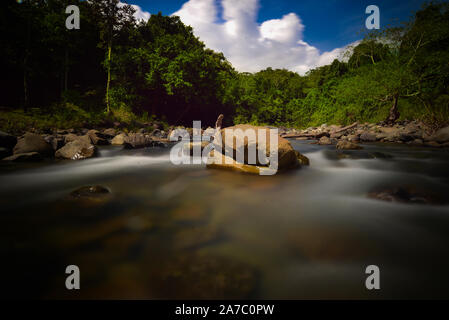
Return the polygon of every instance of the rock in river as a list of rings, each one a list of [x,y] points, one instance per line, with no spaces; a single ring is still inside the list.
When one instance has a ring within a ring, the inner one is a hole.
[[[49,155],[53,153],[53,149],[51,145],[47,143],[43,137],[37,134],[31,133],[26,133],[23,137],[19,139],[13,150],[14,155],[15,154],[28,153],[33,152],[37,152],[42,155]]]
[[[79,160],[89,158],[95,155],[96,149],[94,145],[86,143],[81,140],[77,140],[70,142],[60,149],[55,152],[55,157],[68,159],[75,160]]]
[[[445,204],[449,202],[442,197],[441,197],[426,190],[422,190],[412,186],[397,186],[395,187],[378,188],[368,193],[368,197],[371,198],[391,202],[410,203],[421,204]]]
[[[222,153],[216,150],[209,154],[208,168],[229,169],[247,173],[262,174],[269,170],[267,166],[262,165],[258,160],[256,164],[249,163],[248,151],[252,149],[256,151],[259,147],[258,137],[255,141],[249,139],[243,135],[235,134],[240,129],[242,133],[254,131],[253,132],[257,138],[260,134],[265,136],[266,143],[265,154],[268,158],[270,153],[270,133],[269,128],[265,127],[248,125],[248,123],[222,129],[221,132],[223,145],[225,150],[229,152],[229,156]],[[299,161],[297,154],[287,139],[277,136],[278,148],[277,152],[278,158],[278,172],[299,167],[302,162]],[[234,132],[234,136],[232,145],[228,145],[226,138],[226,133]],[[238,155],[236,150],[238,145],[241,145],[243,153]],[[243,158],[243,162],[238,161],[239,155]],[[264,130],[264,132],[259,130]]]
[[[93,186],[85,186],[78,189],[72,192],[71,193],[70,195],[77,198],[88,197],[96,197],[111,193],[110,192],[107,188],[99,185],[95,185]]]
[[[347,141],[341,140],[343,141],[339,141],[336,146],[336,149],[347,150],[351,150],[362,149],[362,147],[355,143]]]

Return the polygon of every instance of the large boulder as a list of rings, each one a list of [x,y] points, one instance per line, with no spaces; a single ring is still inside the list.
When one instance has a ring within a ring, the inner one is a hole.
[[[31,133],[26,133],[23,137],[19,139],[13,150],[14,154],[37,152],[43,155],[49,155],[53,153],[53,149],[51,145],[45,141],[43,137],[37,134]]]
[[[433,135],[432,136],[430,140],[435,141],[440,143],[449,142],[449,126],[448,126],[439,130]]]
[[[96,147],[89,143],[89,144],[81,140],[75,140],[68,143],[60,149],[55,152],[55,157],[60,158],[75,160],[79,160],[89,158],[95,155],[96,151]]]
[[[259,134],[265,134],[266,143],[265,156],[269,159],[270,151],[270,133],[269,128],[265,127],[243,124],[226,128],[221,130],[223,149],[211,152],[207,167],[212,168],[230,169],[242,172],[260,174],[264,174],[263,172],[269,170],[267,165],[262,164],[258,158],[255,164],[249,163],[248,151],[254,147],[257,151],[259,144],[258,138]],[[292,147],[289,141],[277,135],[278,147],[277,151],[278,159],[278,171],[282,171],[298,167],[302,164],[306,164],[308,160],[305,156],[298,157],[298,153]],[[244,134],[247,130],[254,130],[256,141],[250,140]],[[233,142],[230,146],[226,140],[226,134],[233,130]],[[241,150],[243,154],[238,154],[237,146],[242,146]],[[241,130],[244,135],[236,134],[235,130]],[[243,162],[238,162],[239,158],[243,158]],[[220,161],[214,161],[214,156],[216,160],[222,159]],[[265,130],[265,132],[260,132],[260,130]]]
[[[4,132],[0,131],[0,147],[13,150],[11,149],[15,146],[17,142],[17,138],[16,137]]]

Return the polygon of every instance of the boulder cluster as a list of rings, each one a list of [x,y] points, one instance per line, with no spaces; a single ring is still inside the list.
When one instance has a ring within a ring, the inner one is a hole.
[[[421,122],[417,121],[401,121],[392,126],[388,126],[382,123],[377,124],[369,123],[360,124],[356,123],[345,127],[341,126],[324,124],[319,127],[311,127],[304,130],[290,129],[281,128],[281,136],[288,138],[292,138],[304,140],[310,139],[315,140],[321,145],[336,145],[336,149],[357,149],[361,148],[357,143],[369,143],[374,142],[393,143],[436,148],[445,148],[449,147],[449,126],[434,130]]]
[[[97,151],[97,146],[106,145],[122,145],[128,149],[159,146],[164,148],[168,142],[167,138],[168,134],[162,130],[151,126],[149,130],[142,128],[135,132],[125,132],[115,128],[108,128],[100,130],[88,129],[81,129],[55,130],[50,133],[27,132],[22,135],[17,137],[0,131],[0,159],[7,161],[21,162],[26,161],[36,161],[51,157],[62,159],[81,160],[95,156]]]

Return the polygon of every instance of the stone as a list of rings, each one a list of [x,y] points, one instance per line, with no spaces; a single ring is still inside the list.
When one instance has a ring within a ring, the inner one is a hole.
[[[95,186],[85,186],[75,190],[70,193],[71,196],[76,198],[87,197],[96,197],[105,195],[110,193],[110,190],[102,186],[98,185],[93,185]]]
[[[410,203],[419,204],[447,204],[448,200],[442,197],[432,193],[426,190],[421,190],[415,187],[411,186],[395,186],[397,187],[378,188],[368,193],[367,197],[371,198],[391,202]]]
[[[353,150],[362,149],[364,148],[358,145],[358,144],[348,141],[339,141],[336,146],[336,149],[347,150]]]
[[[236,151],[237,145],[243,145],[244,155],[244,164],[248,164],[248,149],[252,147],[248,144],[248,139],[244,139],[244,137],[240,137],[234,138],[235,141],[232,146],[226,146],[226,130],[241,130],[244,132],[247,130],[254,130],[256,137],[259,135],[259,130],[266,130],[266,156],[269,157],[270,147],[270,133],[267,127],[256,126],[245,124],[238,125],[222,129],[221,132],[222,138],[222,142],[225,149],[232,152],[233,156],[232,157],[234,160],[237,159]],[[282,170],[297,167],[298,165],[297,157],[293,148],[288,140],[279,136],[278,137],[278,170]],[[258,142],[256,141],[256,146],[256,150],[258,146]],[[261,165],[259,162],[256,164]]]
[[[65,139],[63,138],[65,137],[55,136],[46,136],[44,139],[51,145],[54,151],[55,151],[63,147]]]
[[[0,147],[8,149],[13,149],[17,142],[17,138],[16,137],[4,132],[0,131]]]
[[[102,131],[103,135],[108,136],[109,139],[112,139],[116,134],[116,130],[113,128],[109,128]]]
[[[303,155],[298,151],[295,150],[295,153],[297,158],[300,165],[308,165],[306,166],[310,165],[310,161],[307,157]]]
[[[377,140],[377,136],[375,134],[367,132],[365,132],[360,135],[360,140],[366,142],[375,142]]]
[[[106,137],[102,135],[99,131],[95,130],[89,130],[87,134],[94,145],[108,145],[109,143]]]
[[[13,151],[14,154],[28,153],[33,152],[37,152],[43,155],[49,155],[53,153],[53,149],[51,145],[47,143],[43,137],[37,134],[31,133],[25,133],[25,135],[17,141],[17,143],[14,148]]]
[[[126,149],[132,149],[143,148],[148,147],[153,145],[153,141],[149,135],[147,135],[139,133],[132,133],[125,137],[125,142],[124,144]]]
[[[162,137],[162,133],[160,129],[154,129],[151,134],[151,136],[158,137],[156,138],[160,138]]]
[[[92,142],[90,138],[87,134],[80,136],[77,135],[72,133],[70,133],[64,136],[65,140],[65,144],[75,141],[79,140],[87,144],[91,144]]]
[[[431,140],[441,143],[449,142],[449,126],[448,126],[441,129],[440,129],[432,135]]]
[[[42,160],[42,156],[40,153],[36,152],[29,152],[27,153],[17,153],[11,156],[7,157],[3,159],[4,161],[19,162],[31,162],[38,161]]]
[[[360,140],[358,135],[348,135],[347,137],[348,141],[354,142],[358,142]]]
[[[81,140],[76,140],[66,144],[65,146],[55,152],[55,157],[68,159],[75,160],[80,160],[84,159],[89,158],[95,155],[96,151],[96,147],[94,145],[86,143]]]
[[[323,145],[331,145],[332,143],[331,139],[329,137],[325,136],[324,136],[320,138],[318,144]]]
[[[125,144],[126,134],[122,133],[117,135],[112,139],[111,144],[114,145],[123,145]]]

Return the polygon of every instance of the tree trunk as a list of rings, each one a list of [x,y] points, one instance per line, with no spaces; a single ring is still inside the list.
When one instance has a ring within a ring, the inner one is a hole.
[[[28,84],[27,73],[26,69],[25,70],[24,68],[23,79],[24,97],[24,112],[27,112],[29,103],[29,99],[28,94],[29,96],[28,89]],[[24,64],[26,68],[26,61]]]
[[[111,70],[110,66],[111,58],[111,49],[112,45],[110,41],[108,44],[108,54],[107,77],[106,96],[106,100],[107,112],[109,115],[110,111],[110,106],[109,95],[109,91],[111,75]]]
[[[64,92],[68,90],[68,49],[66,46],[65,50],[64,67]]]
[[[392,125],[399,119],[400,115],[400,114],[397,108],[399,96],[399,94],[395,94],[393,98],[393,104],[391,108],[390,107],[389,115],[385,121],[387,125]]]

